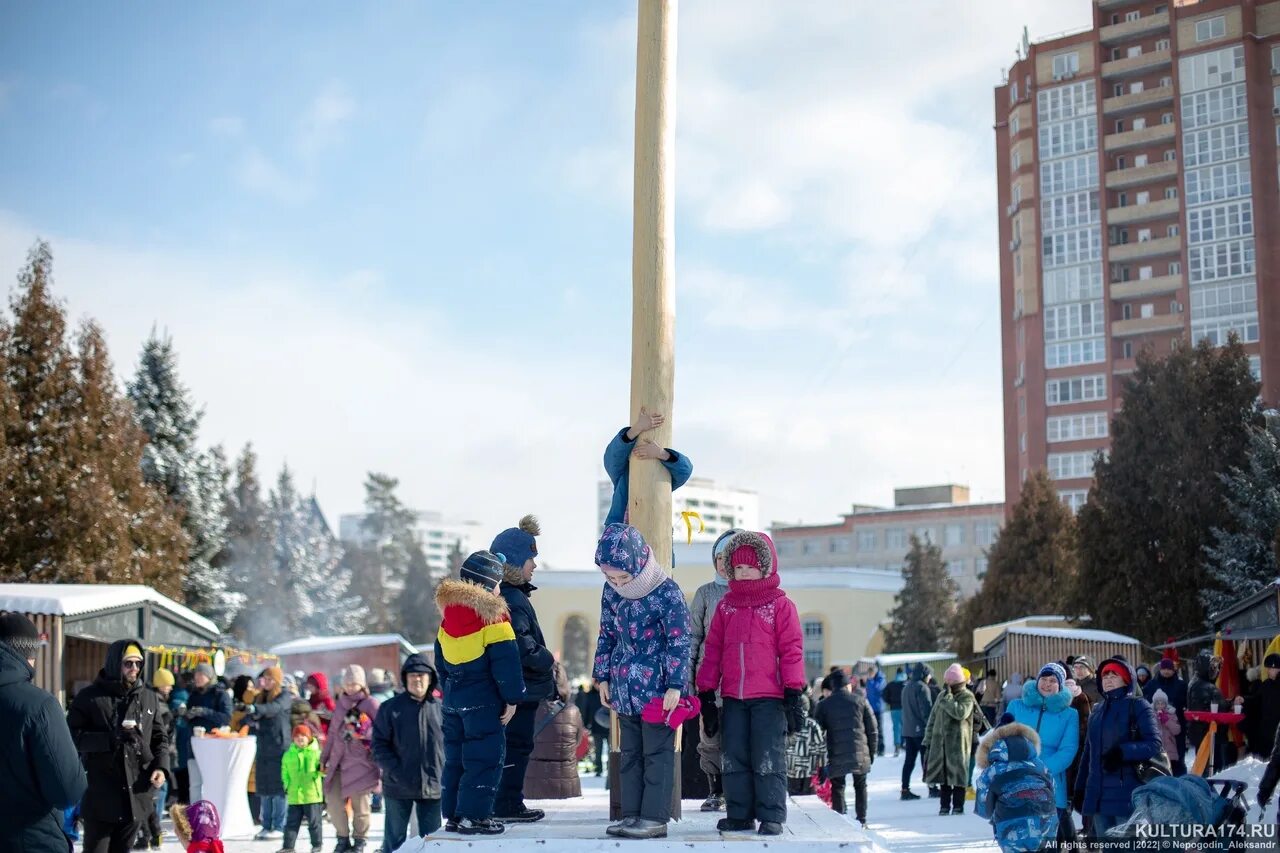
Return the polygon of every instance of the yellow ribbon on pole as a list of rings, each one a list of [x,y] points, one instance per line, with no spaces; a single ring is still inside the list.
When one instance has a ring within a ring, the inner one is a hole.
[[[702,520],[700,513],[693,511],[681,511],[681,517],[685,524],[687,529],[687,544],[692,544],[693,529],[692,528],[692,519],[697,519],[699,526],[699,533],[705,532],[705,525]]]

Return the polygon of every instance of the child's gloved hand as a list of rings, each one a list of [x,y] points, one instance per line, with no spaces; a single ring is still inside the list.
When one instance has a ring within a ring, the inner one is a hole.
[[[786,688],[785,697],[787,724],[787,734],[794,734],[802,729],[804,724],[804,711],[801,699],[801,691],[794,688]]]

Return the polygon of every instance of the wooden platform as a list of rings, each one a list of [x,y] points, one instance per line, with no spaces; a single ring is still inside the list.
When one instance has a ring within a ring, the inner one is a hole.
[[[479,838],[441,833],[425,839],[411,839],[397,853],[424,853],[431,848],[478,847],[494,850],[545,850],[549,853],[592,853],[642,845],[645,850],[685,850],[695,847],[712,851],[747,846],[785,852],[846,850],[852,853],[885,853],[852,819],[832,811],[815,797],[791,798],[784,835],[768,837],[745,833],[722,836],[714,827],[724,813],[701,813],[699,801],[684,801],[684,819],[670,823],[667,838],[643,841],[609,838],[604,832],[608,810],[608,793],[600,788],[585,790],[582,799],[530,802],[529,806],[544,809],[548,817],[536,824],[511,824],[502,836]]]

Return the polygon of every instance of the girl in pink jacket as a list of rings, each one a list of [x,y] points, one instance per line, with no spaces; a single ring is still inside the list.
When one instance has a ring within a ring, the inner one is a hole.
[[[706,640],[704,656],[695,677],[707,731],[721,730],[723,757],[723,783],[727,815],[716,827],[722,832],[754,831],[758,819],[760,835],[779,835],[786,820],[786,736],[802,729],[804,716],[800,697],[805,683],[802,630],[796,606],[779,586],[776,549],[767,534],[746,531],[735,534],[725,549],[730,556],[731,577],[728,591],[717,607]],[[723,724],[714,700],[717,688],[723,699]]]

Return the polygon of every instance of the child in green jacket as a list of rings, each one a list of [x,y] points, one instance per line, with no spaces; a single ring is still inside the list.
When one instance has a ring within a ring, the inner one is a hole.
[[[288,805],[286,822],[281,853],[294,853],[294,844],[305,815],[313,853],[322,853],[322,807],[324,799],[319,745],[307,724],[299,724],[292,731],[293,743],[281,759],[282,780],[286,791]]]

